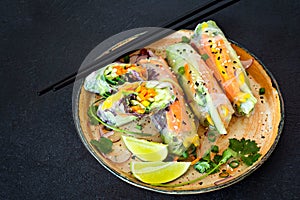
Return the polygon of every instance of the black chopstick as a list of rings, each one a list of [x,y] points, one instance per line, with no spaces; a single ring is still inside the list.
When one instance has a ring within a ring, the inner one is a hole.
[[[85,77],[92,72],[112,62],[131,52],[146,46],[174,32],[172,30],[179,30],[197,21],[201,18],[204,18],[228,7],[239,1],[240,0],[232,0],[228,1],[222,0],[214,0],[204,5],[195,9],[182,16],[177,19],[165,24],[160,27],[167,28],[156,31],[150,31],[127,43],[119,47],[108,54],[105,55],[87,65],[83,67],[83,70],[71,74],[65,78],[38,92],[39,97],[40,96],[52,90],[55,91],[60,89],[72,83],[77,79]]]

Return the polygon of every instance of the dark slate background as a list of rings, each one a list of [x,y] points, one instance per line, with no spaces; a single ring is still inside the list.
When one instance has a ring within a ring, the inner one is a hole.
[[[237,184],[221,190],[205,194],[182,196],[163,195],[134,187],[122,181],[103,168],[86,150],[78,136],[73,122],[71,105],[72,85],[60,91],[40,97],[36,95],[37,90],[52,83],[77,69],[87,54],[99,43],[110,36],[125,30],[138,27],[155,26],[172,19],[197,6],[205,1],[160,1],[156,0],[140,1],[107,1],[53,0],[49,1],[1,0],[0,5],[0,78],[1,82],[0,131],[0,199],[170,199],[300,199],[299,175],[300,113],[299,93],[300,95],[299,37],[300,5],[298,0],[264,0],[260,1],[244,0],[233,6],[211,16],[225,31],[227,35],[247,48],[261,59],[276,78],[280,86],[285,102],[285,126],[279,143],[272,155],[258,170]]]

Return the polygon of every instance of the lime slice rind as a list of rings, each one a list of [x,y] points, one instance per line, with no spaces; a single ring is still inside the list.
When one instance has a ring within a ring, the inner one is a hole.
[[[166,183],[174,180],[180,177],[188,170],[191,163],[189,162],[131,162],[131,170],[134,176],[139,180],[145,183],[151,184]]]
[[[168,150],[167,145],[160,143],[152,142],[146,141],[148,140],[139,139],[132,137],[126,136],[122,136],[122,138],[126,146],[131,153],[141,160],[154,162],[155,161],[160,161],[164,160],[167,156],[168,154]]]

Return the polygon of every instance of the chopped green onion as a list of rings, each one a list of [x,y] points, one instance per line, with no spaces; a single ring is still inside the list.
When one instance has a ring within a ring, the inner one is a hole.
[[[185,159],[188,158],[188,153],[185,151],[182,155]]]
[[[211,152],[216,153],[220,152],[219,151],[219,147],[215,145],[212,145],[211,148]]]
[[[178,69],[178,73],[182,75],[185,73],[185,70],[183,66]]]
[[[259,95],[261,95],[265,94],[265,88],[260,88],[259,91]]]
[[[129,63],[130,62],[130,58],[129,55],[127,55],[122,59],[124,59],[124,63]]]
[[[135,128],[139,130],[142,130],[142,126],[140,125],[136,125],[136,127]]]
[[[229,165],[231,168],[237,168],[239,166],[239,162],[240,161],[234,160],[230,162]]]
[[[188,37],[184,36],[182,36],[182,43],[189,43],[190,41],[190,39]]]
[[[216,140],[216,134],[212,132],[208,132],[207,136],[209,141],[211,142],[215,142]]]
[[[207,54],[202,54],[201,57],[202,60],[206,61],[209,57]]]
[[[229,175],[229,173],[225,170],[223,170],[219,175],[219,177],[223,178],[227,178]]]

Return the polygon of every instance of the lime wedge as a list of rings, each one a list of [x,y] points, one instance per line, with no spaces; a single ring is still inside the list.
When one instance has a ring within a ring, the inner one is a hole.
[[[137,179],[145,183],[153,184],[164,183],[169,182],[176,179],[184,174],[188,169],[191,163],[189,162],[163,162],[157,161],[159,162],[131,162],[131,163],[130,167],[133,174]]]
[[[167,145],[160,143],[152,142],[146,141],[148,140],[139,139],[132,137],[122,136],[122,138],[125,144],[129,151],[131,151],[135,156],[144,161],[160,161],[164,160],[167,156],[168,154],[168,150]]]

